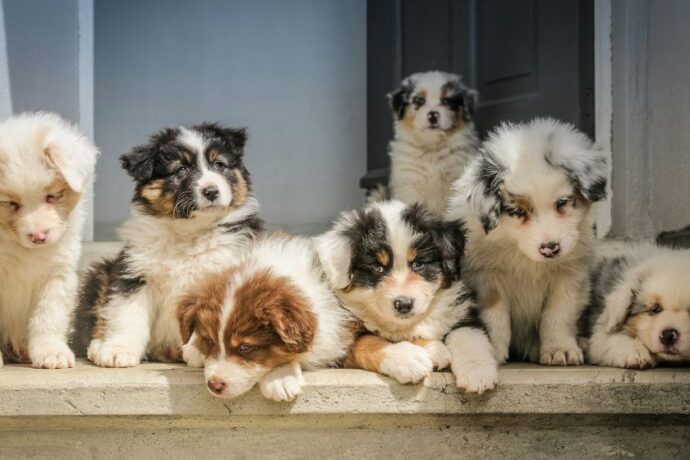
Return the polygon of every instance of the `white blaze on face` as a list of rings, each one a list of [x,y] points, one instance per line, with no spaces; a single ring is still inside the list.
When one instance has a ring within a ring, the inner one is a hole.
[[[220,208],[229,206],[232,200],[232,191],[228,180],[221,174],[215,170],[213,166],[208,163],[205,154],[207,147],[206,141],[201,134],[196,131],[180,127],[181,134],[179,140],[197,155],[197,165],[200,175],[194,187],[194,192],[196,201],[201,209],[220,207]]]

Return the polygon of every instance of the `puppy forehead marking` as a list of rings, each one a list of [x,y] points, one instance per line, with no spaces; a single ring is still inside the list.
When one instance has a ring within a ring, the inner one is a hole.
[[[195,130],[190,129],[183,127],[179,127],[180,133],[178,141],[183,144],[187,147],[192,151],[198,155],[203,155],[207,147],[206,140],[202,134]]]
[[[393,263],[396,268],[401,268],[407,265],[407,254],[408,250],[413,244],[417,236],[412,228],[403,220],[402,215],[406,206],[401,202],[388,202],[379,206],[388,230],[389,245],[393,253]]]

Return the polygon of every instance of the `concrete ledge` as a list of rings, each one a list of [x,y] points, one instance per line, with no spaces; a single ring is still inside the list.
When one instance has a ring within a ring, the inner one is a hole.
[[[457,390],[450,373],[434,373],[421,385],[401,385],[386,377],[369,372],[353,370],[326,370],[306,373],[307,384],[300,396],[292,403],[277,403],[265,400],[257,388],[235,400],[226,401],[213,398],[205,389],[201,371],[180,365],[149,363],[131,369],[101,369],[80,361],[75,369],[61,370],[36,370],[27,366],[9,365],[0,371],[0,416],[75,416],[80,415],[103,416],[225,416],[230,415],[255,416],[334,414],[433,414],[458,415],[553,414],[622,415],[645,414],[690,416],[690,369],[673,368],[639,371],[592,367],[550,368],[526,364],[511,364],[501,369],[499,386],[496,390],[481,396],[463,394]]]

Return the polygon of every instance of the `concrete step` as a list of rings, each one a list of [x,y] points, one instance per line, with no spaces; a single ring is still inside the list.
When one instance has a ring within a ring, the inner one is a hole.
[[[215,399],[205,390],[202,371],[179,365],[148,363],[132,369],[100,369],[81,361],[75,369],[48,371],[10,364],[0,371],[0,458],[199,458],[374,458],[552,458],[600,458],[604,457],[683,458],[690,444],[690,368],[673,368],[639,371],[594,367],[550,368],[525,364],[512,364],[501,368],[498,389],[482,396],[466,395],[456,390],[450,373],[434,373],[421,384],[403,386],[388,378],[373,373],[351,370],[327,370],[306,373],[306,385],[301,395],[292,403],[277,403],[265,400],[257,389],[233,401]]]

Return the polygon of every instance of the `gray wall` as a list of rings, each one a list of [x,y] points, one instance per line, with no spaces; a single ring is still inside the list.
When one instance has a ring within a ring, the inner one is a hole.
[[[614,0],[613,5],[613,181],[613,224],[611,235],[633,238],[651,238],[663,231],[676,230],[690,225],[690,3],[684,0]]]
[[[310,232],[322,229],[340,211],[356,205],[363,199],[356,183],[365,170],[366,28],[365,0],[281,0],[229,1],[95,0],[95,138],[102,151],[96,186],[96,239],[112,239],[114,227],[127,216],[132,184],[118,165],[118,156],[133,145],[144,141],[149,133],[163,126],[174,126],[215,119],[231,126],[249,127],[249,138],[246,161],[267,221],[293,231]]]
[[[2,4],[6,36],[7,58],[12,109],[15,113],[40,110],[54,111],[75,122],[79,119],[78,67],[79,63],[78,22],[78,0],[4,0]]]

